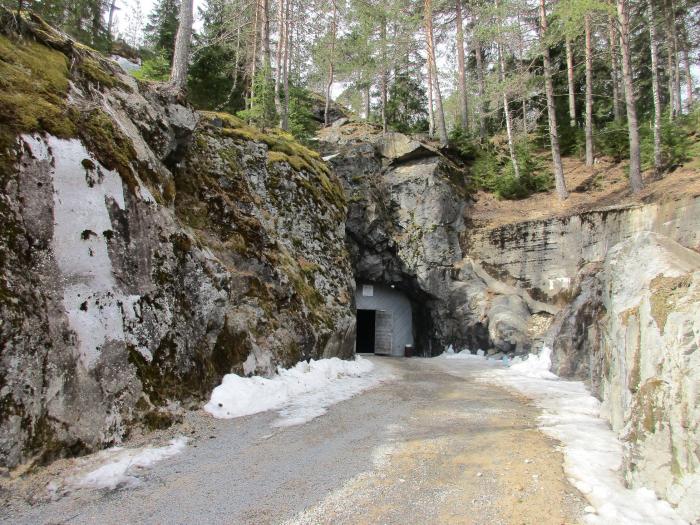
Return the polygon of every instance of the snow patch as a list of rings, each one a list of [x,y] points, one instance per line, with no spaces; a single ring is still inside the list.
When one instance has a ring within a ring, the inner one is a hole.
[[[208,403],[204,407],[206,411],[216,418],[225,419],[240,417],[270,410],[279,410],[279,419],[272,425],[281,427],[302,424],[326,413],[329,406],[352,397],[357,394],[391,378],[390,374],[382,367],[376,367],[370,360],[357,356],[354,361],[347,361],[335,358],[300,363],[289,369],[278,368],[277,372],[271,379],[258,376],[250,377],[242,377],[235,374],[229,374],[224,377],[221,385],[215,388]]]
[[[629,489],[625,487],[619,470],[622,464],[623,446],[606,422],[601,417],[601,403],[589,394],[582,382],[562,380],[549,371],[551,364],[551,348],[544,347],[539,355],[530,355],[528,359],[506,369],[486,370],[481,373],[480,379],[510,387],[533,399],[543,411],[539,424],[542,432],[562,442],[565,459],[565,470],[570,480],[585,496],[592,506],[584,518],[585,523],[596,525],[637,525],[641,523],[652,525],[685,524],[668,502],[658,499],[653,491],[645,488]]]
[[[130,488],[138,485],[142,482],[135,474],[149,468],[158,462],[181,453],[186,447],[187,438],[179,437],[170,441],[169,445],[161,447],[148,447],[132,449],[125,449],[121,447],[115,447],[98,454],[104,462],[100,467],[84,474],[67,479],[68,486],[75,488],[87,488],[113,490],[117,488]]]

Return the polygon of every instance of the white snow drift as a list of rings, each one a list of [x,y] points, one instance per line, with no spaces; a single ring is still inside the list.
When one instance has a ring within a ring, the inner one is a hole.
[[[480,371],[480,379],[511,387],[530,398],[544,411],[538,424],[544,433],[560,441],[565,458],[565,470],[570,480],[585,496],[592,505],[584,519],[586,523],[598,525],[665,525],[685,523],[667,502],[658,499],[653,491],[644,488],[628,489],[624,486],[620,471],[623,456],[622,445],[607,423],[600,416],[600,403],[588,393],[582,382],[562,380],[549,371],[551,364],[551,350],[545,347],[538,356],[531,354],[527,360],[513,364],[509,369],[501,367]]]
[[[224,377],[221,385],[215,388],[208,403],[204,407],[213,417],[224,419],[234,418],[271,410],[279,410],[280,420],[276,421],[275,426],[289,426],[304,423],[324,414],[329,406],[349,398],[390,378],[386,370],[376,366],[367,359],[357,356],[353,362],[334,358],[299,363],[291,369],[278,368],[277,372],[271,379],[257,376],[246,378],[231,373]]]
[[[112,490],[118,488],[134,487],[142,482],[135,474],[151,467],[156,463],[167,458],[177,455],[185,449],[187,438],[179,437],[170,441],[169,445],[161,447],[150,447],[127,449],[120,447],[116,447],[103,451],[94,458],[103,463],[100,467],[67,480],[68,485],[77,488],[91,488]]]

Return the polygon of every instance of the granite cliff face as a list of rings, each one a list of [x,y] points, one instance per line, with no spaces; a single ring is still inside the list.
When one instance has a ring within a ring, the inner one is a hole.
[[[182,407],[197,406],[226,373],[269,373],[278,365],[288,366],[303,359],[334,356],[351,357],[354,352],[353,280],[344,242],[345,199],[340,185],[316,153],[279,134],[263,135],[228,115],[199,114],[165,89],[139,83],[94,52],[77,46],[35,18],[24,22],[22,40],[16,34],[0,36],[1,76],[13,83],[13,96],[0,96],[2,152],[0,283],[0,463],[8,467],[94,449],[120,441],[135,421],[156,428],[176,418]],[[21,106],[25,98],[44,108],[41,115]]]

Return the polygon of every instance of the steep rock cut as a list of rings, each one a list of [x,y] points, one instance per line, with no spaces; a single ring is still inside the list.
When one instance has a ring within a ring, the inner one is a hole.
[[[532,343],[529,334],[541,311],[549,317],[557,308],[534,299],[525,291],[489,275],[476,258],[469,257],[465,250],[465,241],[471,229],[470,211],[472,202],[467,171],[463,165],[449,156],[449,151],[443,151],[420,139],[397,133],[382,133],[381,129],[364,123],[341,119],[318,135],[320,148],[344,184],[349,204],[349,211],[346,225],[348,244],[357,281],[394,286],[408,295],[413,305],[415,337],[420,354],[427,356],[440,354],[448,344],[463,348],[490,350],[492,355],[528,352]]]
[[[21,21],[17,32],[0,35],[0,76],[5,84],[0,99],[0,163],[3,169],[0,190],[0,320],[0,464],[8,467],[91,450],[120,441],[135,421],[155,428],[171,421],[182,407],[197,406],[226,373],[264,373],[309,358],[352,356],[354,339],[353,292],[349,260],[344,241],[346,205],[342,188],[318,155],[281,134],[261,134],[228,115],[198,114],[165,88],[136,81],[110,62],[32,17]],[[13,27],[5,11],[3,27]]]
[[[464,211],[468,198],[461,168],[435,149],[419,141],[398,133],[383,134],[381,130],[367,124],[341,119],[332,126],[321,131],[319,135],[320,148],[343,183],[349,203],[346,227],[348,245],[357,281],[392,286],[404,292],[412,302],[417,349],[420,354],[428,356],[442,353],[444,342],[451,332],[452,309],[450,303],[453,264],[462,259],[458,236],[464,229]]]

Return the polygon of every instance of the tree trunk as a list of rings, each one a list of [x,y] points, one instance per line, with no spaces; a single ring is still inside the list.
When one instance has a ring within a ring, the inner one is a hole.
[[[679,56],[679,48],[676,21],[676,7],[675,0],[670,0],[671,13],[671,38],[673,49],[673,78],[675,94],[674,99],[675,104],[674,109],[675,114],[679,117],[682,113],[681,90]]]
[[[250,95],[249,100],[247,103],[248,109],[252,108],[253,101],[255,98],[255,79],[257,74],[258,52],[259,26],[260,0],[254,0],[254,10],[253,35],[253,44],[251,62]]]
[[[509,108],[507,92],[505,84],[505,62],[501,42],[501,33],[500,28],[501,24],[500,13],[497,14],[499,18],[497,21],[498,26],[497,45],[497,49],[499,72],[499,79],[501,83],[503,107],[506,124],[507,137],[511,161],[514,171],[514,176],[520,179],[520,171],[516,156],[511,117]],[[498,12],[499,6],[498,0],[495,0],[495,7]]]
[[[292,45],[292,38],[293,28],[290,20],[293,13],[292,6],[293,0],[287,0],[286,5],[284,29],[284,45],[283,68],[283,81],[284,101],[282,106],[281,127],[284,131],[289,129],[289,104],[290,100],[289,79],[290,65]]]
[[[116,6],[116,0],[111,0],[109,10],[108,16],[107,35],[111,42],[112,38],[112,34],[114,17],[114,12],[118,9]]]
[[[585,128],[586,166],[593,166],[594,160],[593,121],[593,87],[592,54],[591,21],[590,14],[585,14],[585,66],[586,84],[585,107]]]
[[[567,67],[568,93],[569,119],[569,124],[571,128],[576,127],[576,114],[575,97],[574,74],[573,52],[570,39],[566,36],[565,44]]]
[[[477,41],[475,44],[475,54],[477,73],[478,87],[479,109],[478,113],[479,119],[479,133],[481,138],[485,140],[486,134],[485,105],[484,101],[485,87],[484,69],[481,43]]]
[[[458,58],[458,83],[460,106],[460,113],[462,130],[469,131],[468,104],[465,63],[464,38],[462,11],[462,0],[456,0],[456,43]]]
[[[691,72],[691,64],[687,47],[684,47],[682,51],[683,56],[684,66],[686,81],[686,111],[689,113],[693,104],[693,78]]]
[[[670,2],[664,1],[664,15],[667,35],[665,48],[666,46],[667,72],[668,80],[669,114],[669,120],[672,122],[677,115],[676,109],[679,104],[677,100],[677,91],[675,85],[674,65],[675,59],[673,44],[673,40],[669,35],[674,32],[674,22],[670,10]]]
[[[616,29],[611,15],[609,18],[609,32],[610,46],[611,68],[612,91],[613,101],[613,113],[615,122],[619,122],[622,120],[621,99],[620,93],[619,72]]]
[[[262,14],[263,18],[262,23],[263,62],[265,67],[265,74],[269,73],[271,65],[270,29],[269,0],[262,0]]]
[[[523,35],[523,31],[518,31],[518,71],[521,76],[524,77],[525,73],[523,69],[523,62],[524,50]],[[522,125],[523,131],[526,135],[529,130],[527,120],[527,106],[526,93],[524,92],[521,99],[522,113]],[[521,14],[519,11],[516,18],[518,26],[522,27],[521,22]]]
[[[182,0],[180,8],[180,19],[175,42],[175,46],[170,80],[172,85],[179,90],[183,90],[186,84],[189,61],[189,54],[192,31],[193,13],[193,0]]]
[[[543,45],[543,63],[547,104],[550,142],[554,171],[556,190],[559,197],[562,201],[569,196],[566,188],[560,151],[554,97],[554,93],[551,70],[551,65],[549,48],[546,41],[547,23],[545,4],[545,0],[540,0],[540,40]]]
[[[429,125],[429,137],[433,138],[435,134],[434,102],[433,91],[433,84],[432,63],[428,55],[427,66],[427,74],[428,96],[428,103]]]
[[[622,59],[622,71],[624,84],[630,148],[629,178],[632,192],[637,194],[643,187],[643,182],[641,174],[641,162],[639,132],[635,98],[630,50],[630,23],[628,5],[628,0],[616,0],[619,25],[620,29],[620,44]]]
[[[654,121],[653,125],[654,143],[654,178],[660,178],[662,171],[661,140],[661,104],[659,88],[658,71],[658,40],[653,0],[647,0],[649,23],[650,46],[652,81],[652,88],[654,108]]]
[[[330,125],[329,116],[331,101],[331,91],[334,80],[334,64],[335,56],[334,58],[337,32],[337,5],[336,0],[332,0],[332,10],[331,33],[331,44],[328,67],[328,76],[325,95],[326,99],[325,101],[324,122],[325,126]]]
[[[277,114],[280,118],[280,127],[282,127],[282,112],[281,91],[283,79],[282,80],[283,68],[282,63],[284,43],[284,15],[285,9],[284,0],[278,0],[278,14],[277,19],[278,31],[278,41],[276,49],[275,64],[274,104]]]
[[[688,39],[688,31],[685,19],[682,25],[683,37],[681,49],[683,59],[685,76],[686,78],[686,111],[689,113],[693,104],[693,78],[691,72],[691,65],[688,48],[691,44]],[[688,13],[686,9],[685,13],[685,17],[687,20]]]
[[[432,80],[436,103],[437,123],[438,131],[440,142],[443,146],[448,144],[448,138],[445,121],[442,99],[439,84],[439,78],[436,60],[433,33],[432,10],[432,0],[424,0],[424,11],[426,30],[426,38],[428,49],[428,59],[431,64]]]
[[[365,92],[365,118],[368,122],[370,120],[371,112],[371,85],[367,84]]]
[[[383,14],[381,21],[380,33],[381,43],[381,76],[380,80],[381,100],[381,116],[383,132],[385,133],[388,131],[388,127],[386,110],[388,99],[388,87],[387,44],[387,26],[386,16]]]

